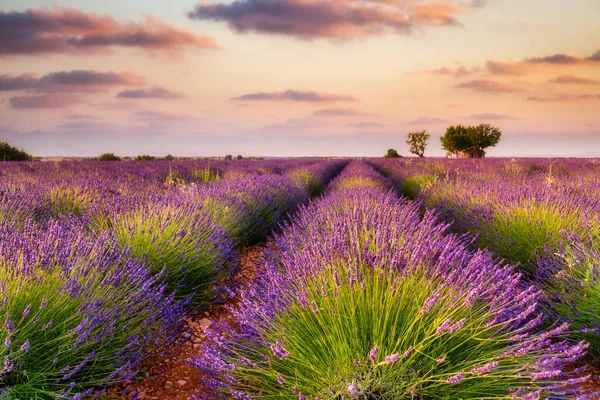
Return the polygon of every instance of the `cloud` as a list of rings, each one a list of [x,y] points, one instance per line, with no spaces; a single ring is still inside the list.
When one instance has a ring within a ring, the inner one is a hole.
[[[153,51],[164,51],[176,53],[187,47],[200,48],[215,48],[215,38],[208,36],[203,36],[165,24],[155,17],[147,16],[140,22],[132,22],[120,23],[110,16],[84,12],[56,6],[50,9],[29,9],[23,12],[17,11],[10,12],[0,11],[0,56],[13,55],[39,55],[57,53],[84,53],[106,51],[113,47],[133,47]]]
[[[586,61],[591,62],[600,62],[600,50],[597,51],[597,52],[590,56],[585,59]]]
[[[135,74],[125,72],[121,73],[107,72],[101,72],[89,70],[74,70],[76,71],[53,72],[39,78],[35,75],[31,74],[25,74],[18,76],[8,74],[0,75],[0,91],[8,91],[31,90],[40,93],[73,92],[87,92],[104,91],[113,87],[122,86],[136,86],[144,83],[145,79]]]
[[[468,118],[476,120],[508,120],[515,119],[515,117],[506,114],[488,113],[480,113],[478,114],[471,114]]]
[[[96,116],[80,114],[72,114],[67,116],[67,119],[77,121],[95,120],[100,119]]]
[[[356,123],[352,123],[347,125],[350,127],[362,129],[377,128],[382,128],[388,126],[385,124],[378,123],[372,122],[358,122]]]
[[[456,16],[460,13],[460,7],[449,3],[413,3],[405,1],[359,0],[340,0],[336,1],[318,0],[237,0],[230,3],[211,3],[205,2],[197,5],[193,11],[188,13],[189,19],[226,22],[232,30],[240,33],[255,32],[264,34],[285,35],[303,39],[322,38],[356,38],[382,34],[389,31],[399,34],[409,34],[424,26],[459,26]]]
[[[591,84],[596,84],[600,83],[600,81],[574,76],[576,75],[562,75],[555,78],[547,81],[550,83],[569,84],[580,84],[584,85]]]
[[[186,114],[180,113],[173,113],[160,111],[148,110],[141,110],[134,113],[135,119],[146,122],[184,122],[195,121],[199,119],[197,118]]]
[[[536,72],[541,68],[554,68],[567,67],[576,65],[593,64],[600,62],[600,50],[589,56],[580,57],[562,53],[546,56],[527,58],[520,61],[501,62],[492,60],[488,60],[486,65],[488,70],[491,74],[504,75],[524,75]]]
[[[550,94],[552,95],[532,96],[526,98],[530,101],[541,102],[577,102],[589,100],[600,100],[600,95],[584,94]]]
[[[70,95],[60,95],[52,94],[54,95],[43,94],[45,95],[29,96],[19,96],[10,98],[9,102],[12,107],[18,109],[53,109],[64,108],[83,101],[79,97]]]
[[[474,80],[457,85],[458,88],[469,89],[479,92],[492,93],[500,93],[521,92],[525,90],[518,86],[512,84],[502,83],[490,80]]]
[[[431,75],[450,76],[454,78],[461,78],[478,73],[480,69],[475,67],[473,68],[469,68],[462,66],[456,68],[448,67],[443,67],[436,69],[428,70],[417,72],[418,73],[428,74]]]
[[[285,101],[308,102],[324,102],[347,101],[356,101],[355,97],[344,95],[339,95],[312,91],[292,90],[291,89],[283,92],[259,92],[247,94],[237,97],[232,98],[232,100],[239,101]]]
[[[532,70],[531,66],[524,63],[504,62],[500,62],[492,60],[487,60],[486,64],[488,72],[495,75],[506,75],[515,76],[524,75],[531,72]]]
[[[450,122],[448,120],[439,118],[426,117],[423,117],[413,120],[407,122],[407,124],[416,125],[431,125]]]
[[[84,131],[88,131],[102,129],[107,129],[114,128],[114,125],[104,123],[100,123],[85,121],[71,121],[66,123],[54,126],[56,129],[73,130]]]
[[[183,93],[173,92],[161,87],[153,87],[146,89],[138,89],[126,90],[117,94],[117,98],[140,99],[150,98],[165,99],[178,99],[184,97]]]
[[[317,117],[328,116],[342,117],[351,116],[370,116],[375,115],[358,110],[352,109],[322,109],[316,111],[311,114],[314,116],[319,116]]]
[[[29,89],[33,88],[37,84],[38,80],[37,76],[30,74],[23,74],[19,76],[14,76],[9,74],[0,75],[0,91],[13,91],[25,89]]]

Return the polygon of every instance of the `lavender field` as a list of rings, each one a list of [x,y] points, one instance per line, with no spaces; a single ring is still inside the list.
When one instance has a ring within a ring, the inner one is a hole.
[[[312,159],[254,161],[0,162],[0,399],[321,399],[600,399],[600,282],[600,161],[591,159],[361,159]],[[259,249],[261,256],[248,262],[247,252]],[[177,381],[164,383],[161,377],[182,374]],[[199,320],[203,327],[189,330]]]

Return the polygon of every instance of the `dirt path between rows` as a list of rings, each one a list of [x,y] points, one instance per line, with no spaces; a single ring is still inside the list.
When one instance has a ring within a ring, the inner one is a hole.
[[[189,395],[193,393],[202,394],[201,373],[199,369],[188,364],[187,360],[197,356],[202,343],[206,341],[205,331],[212,323],[223,319],[231,323],[234,318],[224,305],[215,305],[204,311],[191,312],[186,320],[185,329],[182,335],[183,344],[175,343],[167,351],[168,356],[148,361],[145,366],[146,372],[145,377],[114,388],[110,394],[110,399],[169,400],[191,400]],[[240,263],[240,270],[235,278],[238,282],[241,291],[253,280],[260,265],[264,260],[266,243],[261,244],[241,250]],[[124,389],[131,393],[128,397],[117,395]],[[238,300],[234,298],[227,305],[231,306],[236,304]]]

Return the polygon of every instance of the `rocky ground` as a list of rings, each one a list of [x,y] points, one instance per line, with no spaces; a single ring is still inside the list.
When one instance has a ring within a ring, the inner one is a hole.
[[[134,381],[127,382],[122,386],[114,388],[109,395],[111,399],[134,399],[147,400],[151,399],[164,400],[191,400],[190,393],[202,394],[201,376],[199,370],[188,364],[187,360],[194,357],[198,352],[201,345],[206,339],[205,332],[214,322],[223,319],[231,323],[234,318],[224,305],[216,305],[205,311],[192,312],[186,321],[186,326],[182,336],[183,344],[177,343],[173,344],[171,349],[167,349],[166,356],[160,359],[150,360],[145,366],[146,373],[144,378]],[[261,244],[243,250],[240,259],[240,269],[236,278],[239,282],[239,287],[243,289],[254,277],[257,269],[264,260],[265,245]],[[131,393],[128,398],[119,394],[124,389]],[[232,299],[229,305],[235,305],[237,299]]]

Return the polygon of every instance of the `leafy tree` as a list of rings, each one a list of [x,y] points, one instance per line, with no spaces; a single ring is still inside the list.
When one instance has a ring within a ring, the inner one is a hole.
[[[140,155],[136,157],[136,161],[152,161],[156,160],[156,157],[149,155]]]
[[[235,158],[238,160],[242,160],[245,158],[243,156],[239,155]]]
[[[414,132],[408,134],[408,139],[406,142],[410,147],[410,152],[420,157],[424,157],[424,153],[427,146],[430,135],[426,130]]]
[[[5,142],[0,142],[0,161],[29,161],[34,160],[32,156],[24,151],[11,146]]]
[[[231,155],[227,155],[223,158],[226,160],[232,160],[233,158],[233,156]]]
[[[387,153],[384,156],[384,158],[398,158],[403,157],[394,149],[388,149]]]
[[[488,124],[483,124],[476,126],[472,126],[466,127],[461,125],[451,126],[447,129],[446,133],[441,139],[442,147],[446,150],[454,154],[472,151],[473,153],[483,155],[486,148],[495,146],[500,140],[502,132],[499,129]]]
[[[469,127],[469,137],[472,145],[477,151],[482,151],[486,148],[490,147],[494,147],[500,140],[502,133],[499,129],[488,124],[482,124],[473,127]]]
[[[163,158],[165,159],[163,160],[171,161],[175,160],[175,157],[173,155],[169,154]]]
[[[98,157],[98,161],[119,161],[122,159],[113,153],[104,153]]]

